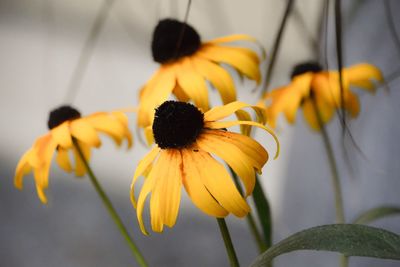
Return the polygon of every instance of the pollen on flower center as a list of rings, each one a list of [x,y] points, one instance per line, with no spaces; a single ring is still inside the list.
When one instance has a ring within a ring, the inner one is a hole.
[[[48,123],[48,129],[52,129],[56,127],[66,121],[76,119],[81,117],[81,115],[79,111],[69,106],[62,106],[60,107],[55,109],[50,112]]]
[[[317,62],[309,61],[311,62],[307,62],[296,65],[293,69],[291,73],[291,79],[296,76],[299,75],[303,74],[307,72],[318,72],[322,71],[322,69],[321,65]]]
[[[154,120],[152,128],[155,141],[159,147],[163,149],[172,148],[182,148],[191,145],[202,131],[204,124],[204,114],[196,107],[189,103],[174,101],[166,101],[156,109]]]
[[[199,48],[201,44],[200,36],[195,29],[186,23],[183,23],[173,19],[164,19],[159,22],[155,29],[153,33],[152,48],[152,53],[154,61],[161,63],[165,63],[185,56],[191,55],[196,52]]]

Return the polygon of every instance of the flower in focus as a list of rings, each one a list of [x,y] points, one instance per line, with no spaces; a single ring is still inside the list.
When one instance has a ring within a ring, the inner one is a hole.
[[[151,226],[154,232],[162,232],[164,225],[171,227],[176,223],[180,202],[182,185],[195,205],[206,214],[216,217],[224,217],[231,213],[238,217],[244,217],[250,210],[248,204],[239,192],[225,167],[214,156],[227,163],[240,178],[245,188],[245,197],[252,193],[255,183],[255,172],[261,173],[261,169],[268,159],[268,152],[257,142],[248,136],[228,131],[227,128],[237,125],[255,126],[263,129],[271,134],[277,143],[277,157],[279,150],[279,144],[273,132],[262,124],[265,120],[263,109],[253,106],[261,123],[247,120],[219,121],[237,111],[250,106],[242,102],[233,102],[224,106],[214,108],[204,113],[190,103],[171,101],[166,101],[156,109],[152,130],[156,144],[146,156],[139,162],[134,175],[131,188],[131,197],[132,203],[137,210],[137,215],[140,227],[143,233],[147,234],[142,217],[145,201],[150,193],[150,208]],[[140,175],[146,176],[137,201],[134,194],[134,186]]]
[[[307,62],[296,66],[291,75],[291,83],[273,90],[265,95],[265,97],[259,104],[265,108],[265,101],[271,101],[270,105],[266,107],[270,126],[275,127],[277,116],[283,112],[290,123],[294,123],[298,109],[302,108],[306,120],[313,130],[320,130],[319,118],[324,124],[331,120],[336,109],[344,108],[351,117],[356,117],[360,110],[360,105],[358,97],[349,89],[353,87],[357,87],[373,93],[376,87],[374,81],[382,82],[383,78],[379,69],[371,64],[363,63],[342,69],[343,89],[343,96],[341,96],[341,91],[338,71],[323,71],[320,65],[314,62]]]
[[[160,68],[140,91],[140,96],[138,116],[138,125],[143,128],[151,125],[154,114],[154,109],[166,100],[173,93],[179,101],[186,102],[190,100],[203,111],[207,111],[209,107],[207,81],[218,91],[224,104],[236,101],[236,93],[233,80],[228,71],[221,67],[219,63],[224,63],[233,67],[242,75],[259,83],[261,79],[259,68],[260,61],[257,54],[248,48],[224,45],[224,43],[244,40],[256,42],[255,38],[245,35],[230,35],[202,43],[199,35],[194,28],[187,24],[171,19],[165,19],[160,21],[154,30],[152,44],[152,53],[154,61],[161,64]]]
[[[132,136],[128,126],[128,121],[127,117],[123,112],[115,111],[110,113],[100,112],[84,117],[74,108],[67,106],[61,106],[50,113],[48,124],[50,131],[46,134],[38,138],[30,149],[21,158],[17,166],[14,180],[15,186],[19,189],[23,189],[23,177],[33,171],[37,191],[39,198],[43,203],[47,203],[47,198],[44,191],[48,186],[48,179],[51,161],[55,151],[56,153],[56,160],[59,166],[67,172],[75,171],[76,176],[83,176],[86,172],[85,166],[74,144],[74,142],[78,145],[86,160],[89,161],[92,147],[101,147],[101,142],[98,135],[99,132],[109,135],[119,147],[124,139],[127,139],[129,148],[132,144]],[[75,163],[74,168],[71,164],[69,152],[71,149],[74,155]]]

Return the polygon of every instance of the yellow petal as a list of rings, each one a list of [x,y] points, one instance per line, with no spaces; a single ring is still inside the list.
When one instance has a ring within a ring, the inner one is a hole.
[[[176,84],[175,89],[174,87],[173,93],[179,101],[185,102],[189,102],[190,101],[190,97],[185,93],[179,85],[180,84]]]
[[[200,135],[197,139],[197,144],[199,148],[209,153],[217,156],[226,162],[241,179],[246,189],[246,196],[250,195],[254,189],[255,181],[255,174],[252,159],[249,159],[246,154],[241,151],[237,146],[221,138],[221,137],[210,134],[207,134],[212,131],[208,131]]]
[[[183,183],[186,191],[193,202],[198,208],[208,215],[220,218],[225,217],[228,213],[215,199],[210,193],[202,182],[201,173],[198,168],[204,168],[195,163],[191,153],[198,153],[188,149],[182,149],[183,165]]]
[[[64,148],[70,148],[72,145],[72,140],[70,131],[69,126],[70,122],[68,121],[61,124],[54,128],[50,131],[53,139],[58,143],[58,145]]]
[[[74,137],[78,140],[90,146],[97,147],[101,146],[101,142],[95,129],[84,119],[79,119],[71,121],[70,126],[71,132],[73,137]]]
[[[275,142],[276,142],[277,148],[274,158],[275,159],[279,156],[280,148],[279,140],[278,139],[274,132],[270,129],[259,123],[251,121],[229,121],[225,122],[205,122],[204,128],[218,129],[222,129],[227,128],[238,125],[243,125],[241,124],[255,126],[260,128],[264,130],[269,133],[273,137]]]
[[[312,129],[319,131],[320,129],[319,123],[317,118],[314,106],[311,99],[306,99],[303,104],[303,112],[305,119]]]
[[[192,162],[196,164],[201,176],[202,183],[206,186],[207,189],[223,208],[232,213],[238,217],[244,217],[250,210],[250,208],[238,191],[231,178],[224,166],[218,162],[207,153],[201,150],[195,153],[191,153],[193,159]]]
[[[198,73],[203,76],[203,78],[210,81],[211,83],[218,91],[224,104],[227,104],[236,100],[236,93],[234,83],[232,78],[226,70],[219,66],[219,65],[204,59],[200,57],[193,57],[192,61],[195,68]]]
[[[179,67],[179,72],[177,78],[178,84],[189,98],[192,99],[196,106],[202,110],[203,112],[209,110],[209,103],[207,86],[205,81],[203,77],[195,71],[194,67],[189,58],[183,58]]]
[[[360,105],[358,97],[353,93],[350,91],[349,91],[346,96],[345,99],[345,108],[350,114],[350,116],[354,118],[354,117],[358,116],[358,115],[360,111]]]
[[[151,211],[151,214],[160,213],[161,223],[171,227],[175,225],[179,209],[181,195],[182,177],[181,166],[182,168],[182,157],[179,150],[169,149],[164,152],[167,158],[168,164],[164,169],[163,175],[157,176],[157,181],[153,189],[151,197],[150,206],[151,210],[154,201],[154,211]],[[159,227],[158,221],[156,221],[155,226]],[[152,230],[157,231],[154,226]],[[162,231],[161,227],[160,231]]]
[[[23,187],[23,176],[27,175],[28,174],[32,171],[32,168],[30,164],[29,163],[29,158],[32,157],[33,150],[31,149],[30,149],[26,152],[25,152],[18,163],[15,171],[14,182],[15,187],[21,190]]]
[[[225,63],[230,65],[236,69],[242,74],[246,76],[250,79],[254,80],[259,84],[261,80],[261,76],[258,61],[254,61],[253,57],[249,56],[249,54],[235,48],[219,46],[217,45],[203,45],[197,53],[198,56],[220,63]]]
[[[80,155],[75,146],[74,145],[73,150],[75,161],[75,175],[79,177],[85,175],[86,171],[86,167]],[[89,162],[91,153],[90,150],[90,146],[86,145],[86,144],[79,141],[78,140],[78,144],[80,149],[83,154],[86,161],[87,162]]]
[[[146,127],[152,124],[152,122],[154,115],[154,110],[167,99],[175,87],[176,83],[176,66],[173,64],[168,64],[166,65],[162,65],[159,70],[146,85],[143,89],[140,97],[138,115],[138,125],[141,127]]]
[[[369,81],[371,80],[375,80],[381,82],[383,81],[383,76],[381,72],[378,68],[373,65],[365,63],[361,63],[344,69],[343,72],[344,76],[349,80],[350,85],[359,87],[370,91],[374,90],[375,86]]]
[[[253,166],[260,173],[262,168],[267,161],[269,157],[267,150],[259,143],[252,138],[244,135],[231,132],[227,131],[215,130],[207,130],[206,133],[208,134],[217,136],[223,140],[228,141],[236,146],[244,153],[245,153],[247,158],[251,161]]]
[[[237,101],[235,101],[223,106],[219,106],[215,107],[204,113],[204,121],[216,121],[224,118],[227,117],[232,114],[238,110],[248,107],[252,108],[256,113],[259,118],[257,119],[260,121],[264,122],[265,120],[265,110],[262,108],[258,106],[253,106],[243,102]]]
[[[136,182],[139,176],[141,176],[154,160],[160,151],[160,147],[156,146],[151,149],[151,150],[141,161],[140,160],[136,169],[132,180],[130,194],[132,204],[136,209],[136,202],[134,194],[134,185]]]
[[[71,172],[72,170],[72,168],[69,157],[68,150],[58,147],[57,152],[56,160],[58,164],[63,170],[67,172]]]

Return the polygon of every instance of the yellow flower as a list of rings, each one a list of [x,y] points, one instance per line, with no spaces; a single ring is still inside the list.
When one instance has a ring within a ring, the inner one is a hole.
[[[221,67],[220,63],[228,64],[234,68],[241,74],[259,83],[261,79],[259,68],[260,61],[257,54],[249,49],[241,47],[224,45],[224,43],[243,40],[256,42],[255,38],[245,35],[232,35],[219,38],[207,42],[201,43],[200,37],[196,30],[189,25],[172,19],[164,19],[158,23],[153,34],[152,47],[153,60],[161,64],[159,69],[141,90],[138,115],[138,126],[143,127],[149,126],[154,116],[154,109],[174,94],[178,100],[186,102],[190,100],[203,111],[207,111],[209,107],[207,80],[218,91],[224,104],[236,101],[236,93],[233,80],[228,71]]]
[[[75,139],[83,153],[86,160],[90,160],[91,147],[101,147],[101,142],[98,135],[98,132],[104,133],[108,135],[115,141],[117,145],[121,145],[122,141],[126,138],[128,143],[129,148],[132,144],[132,136],[128,126],[128,120],[126,115],[118,110],[110,113],[100,112],[84,117],[75,109],[68,106],[63,106],[54,110],[50,114],[48,125],[50,131],[46,134],[38,138],[30,149],[23,155],[18,164],[16,169],[14,181],[15,186],[19,189],[23,189],[23,177],[33,171],[37,191],[39,198],[43,203],[47,203],[47,198],[44,192],[48,185],[48,179],[51,162],[54,152],[57,152],[56,160],[59,166],[64,170],[68,172],[75,171],[76,176],[82,176],[86,173],[86,169],[73,143],[73,139]],[[75,159],[75,169],[71,165],[69,155],[71,149]]]
[[[343,86],[344,91],[343,94],[344,106],[341,102],[341,92],[338,71],[323,71],[319,64],[314,62],[308,62],[296,66],[293,71],[291,77],[292,79],[290,84],[278,88],[266,94],[264,99],[259,104],[262,106],[266,106],[265,102],[271,101],[270,105],[266,108],[270,126],[275,127],[277,116],[283,112],[290,123],[294,123],[298,109],[302,108],[306,120],[313,130],[319,130],[320,128],[315,107],[317,108],[321,119],[324,124],[330,121],[334,114],[335,110],[343,107],[351,117],[356,117],[360,110],[360,104],[358,98],[350,89],[352,87],[357,87],[373,93],[376,87],[372,80],[382,82],[383,78],[379,69],[372,65],[365,63],[355,65],[342,70]]]
[[[260,122],[239,120],[231,121],[218,121],[250,105],[241,102],[233,102],[224,106],[214,108],[204,113],[190,103],[171,101],[166,101],[156,109],[152,130],[156,144],[151,150],[139,163],[135,171],[131,187],[131,202],[137,210],[137,215],[140,227],[143,233],[147,234],[143,221],[142,214],[147,196],[151,193],[150,206],[151,225],[154,232],[162,232],[164,224],[171,227],[175,224],[180,203],[182,185],[195,205],[206,214],[216,217],[224,217],[231,213],[239,217],[244,217],[251,209],[238,191],[228,172],[222,164],[211,155],[214,155],[229,165],[240,178],[245,188],[245,196],[251,195],[255,182],[255,171],[261,173],[262,168],[268,159],[268,152],[257,142],[248,136],[228,131],[227,128],[237,125],[255,126],[263,129],[272,135],[278,146],[276,156],[279,152],[279,143],[274,133],[263,125],[265,121],[263,109],[256,107],[252,107],[256,112]],[[137,201],[134,194],[134,186],[140,175],[146,176]]]

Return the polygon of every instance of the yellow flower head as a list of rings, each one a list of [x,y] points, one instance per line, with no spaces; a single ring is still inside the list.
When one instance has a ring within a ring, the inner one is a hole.
[[[240,178],[245,188],[246,196],[252,193],[255,182],[255,172],[261,172],[262,167],[268,161],[268,152],[257,142],[248,136],[228,131],[227,128],[237,125],[255,126],[263,129],[273,136],[278,146],[276,157],[279,151],[278,141],[272,131],[264,126],[265,119],[263,109],[252,106],[259,118],[259,122],[248,120],[218,121],[250,105],[241,102],[233,102],[224,106],[214,108],[204,113],[190,103],[171,101],[166,101],[156,109],[152,130],[156,144],[152,149],[139,163],[135,171],[131,187],[131,197],[132,203],[137,210],[137,215],[140,227],[143,233],[147,234],[143,221],[142,215],[146,198],[151,192],[150,205],[151,224],[153,231],[162,232],[164,224],[171,227],[176,223],[180,201],[182,184],[195,205],[206,214],[216,217],[224,217],[231,213],[239,217],[245,216],[250,209],[244,198],[238,191],[227,170],[213,155],[227,163]],[[146,176],[137,201],[134,194],[134,185],[141,174]]]
[[[161,64],[159,69],[141,90],[138,115],[138,126],[143,127],[150,126],[154,115],[154,109],[174,94],[178,100],[186,102],[192,100],[202,111],[207,111],[209,107],[207,81],[218,90],[224,105],[236,100],[236,93],[233,80],[228,71],[221,67],[219,63],[224,63],[232,66],[241,74],[259,83],[261,79],[259,68],[260,61],[257,54],[249,49],[241,47],[223,45],[227,42],[243,40],[256,42],[255,38],[245,35],[233,35],[219,38],[203,43],[195,29],[189,25],[172,19],[164,19],[159,22],[153,33],[152,50],[153,60]]]
[[[265,101],[271,101],[270,105],[266,107],[270,126],[275,127],[276,120],[280,113],[284,113],[287,119],[290,123],[294,123],[298,109],[302,108],[306,120],[313,130],[319,130],[320,128],[316,111],[317,111],[321,120],[324,124],[330,121],[336,109],[343,108],[348,112],[351,117],[356,117],[360,110],[360,104],[358,98],[349,88],[356,87],[366,90],[370,92],[374,92],[376,87],[372,80],[382,82],[383,78],[379,69],[372,65],[365,63],[355,65],[342,70],[343,88],[344,90],[343,95],[344,105],[341,100],[342,99],[338,71],[323,71],[320,65],[314,62],[307,62],[296,66],[291,75],[291,83],[285,86],[280,87],[266,94],[264,99],[260,103],[261,106],[266,106]]]
[[[119,146],[125,138],[127,140],[129,148],[132,144],[132,136],[128,126],[128,120],[126,115],[118,110],[110,113],[100,112],[84,117],[74,108],[67,106],[63,106],[52,111],[49,118],[48,125],[50,131],[46,134],[38,138],[30,149],[23,155],[18,164],[16,169],[14,181],[15,185],[18,189],[22,189],[23,185],[23,177],[33,171],[37,191],[39,198],[43,203],[47,203],[47,199],[44,191],[48,186],[48,179],[51,161],[55,151],[57,152],[56,161],[61,168],[68,172],[75,171],[76,176],[82,176],[86,173],[86,169],[73,143],[74,138],[84,155],[86,160],[89,160],[91,147],[101,147],[101,142],[97,132],[107,133]],[[75,169],[71,165],[69,154],[69,150],[72,150],[75,158]]]

